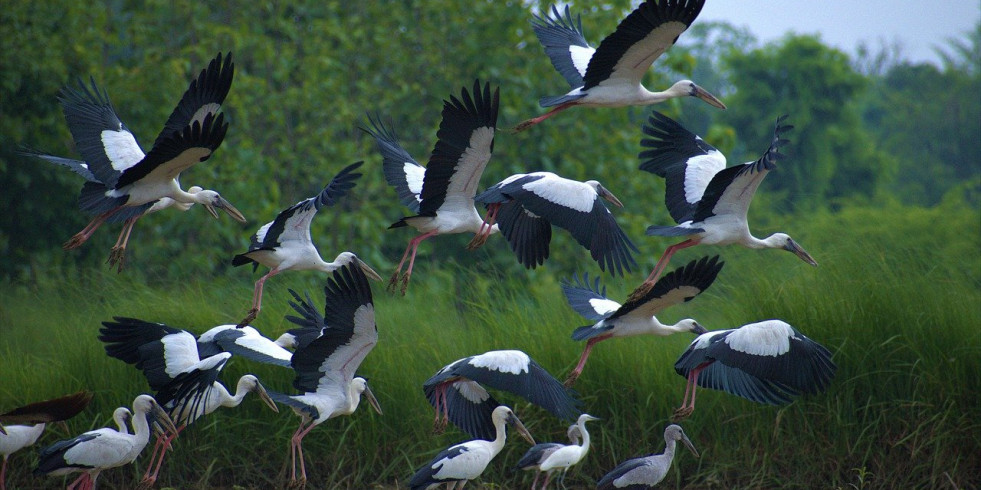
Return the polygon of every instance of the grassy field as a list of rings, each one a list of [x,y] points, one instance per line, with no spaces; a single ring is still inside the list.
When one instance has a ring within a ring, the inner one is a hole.
[[[715,285],[698,299],[663,313],[665,322],[691,316],[711,329],[729,328],[768,318],[782,318],[832,351],[839,370],[828,392],[781,407],[762,406],[718,392],[700,390],[696,412],[682,425],[703,457],[680,451],[664,488],[976,488],[981,484],[981,221],[977,209],[912,209],[897,207],[819,215],[788,227],[821,265],[814,269],[785,253],[712,248],[686,250],[672,261],[672,268],[705,254],[722,253],[727,263]],[[573,367],[583,346],[568,338],[572,328],[586,323],[566,306],[557,279],[547,269],[512,275],[491,271],[475,278],[470,264],[419,269],[405,298],[374,289],[380,341],[361,367],[386,412],[382,417],[363,407],[350,417],[331,420],[314,429],[304,442],[311,488],[402,488],[415,469],[443,448],[467,438],[452,427],[439,436],[432,433],[432,411],[422,394],[421,383],[443,365],[461,357],[495,349],[522,348],[560,379]],[[147,389],[138,370],[106,356],[96,336],[101,322],[115,315],[131,316],[198,331],[239,320],[249,305],[253,278],[238,271],[220,278],[177,283],[143,275],[135,267],[119,275],[102,270],[41,271],[33,282],[0,285],[0,409],[85,388],[96,393],[93,405],[69,423],[72,434],[109,424],[110,411]],[[596,480],[622,459],[662,450],[662,432],[684,392],[684,381],[671,367],[692,336],[620,339],[599,344],[576,387],[588,412],[603,419],[589,424],[594,443],[586,461],[568,473],[569,488],[591,488]],[[220,411],[192,426],[179,437],[162,473],[161,488],[273,488],[287,477],[288,440],[299,420],[287,409],[276,415],[254,398],[236,409]],[[313,272],[279,275],[267,284],[264,308],[254,325],[272,338],[287,328],[287,287],[310,291],[321,302],[322,278]],[[58,488],[64,481],[29,477],[37,449],[69,435],[53,426],[36,447],[11,456],[7,488]],[[528,445],[514,438],[486,472],[476,488],[517,488],[530,486],[531,475],[508,472]],[[566,424],[516,398],[502,394],[539,441],[562,440]],[[226,385],[245,372],[255,373],[269,389],[291,392],[292,371],[234,359],[224,373]],[[149,456],[145,454],[135,465],[106,472],[100,479],[101,488],[133,488]],[[605,279],[612,299],[622,300],[640,276],[620,280]],[[644,238],[650,266],[665,242]],[[422,248],[432,252],[449,243],[438,239]]]

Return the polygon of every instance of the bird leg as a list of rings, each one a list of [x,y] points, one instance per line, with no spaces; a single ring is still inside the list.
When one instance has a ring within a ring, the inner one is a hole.
[[[546,471],[546,476],[542,486],[540,490],[545,490],[549,484],[552,471],[548,471],[547,473]]]
[[[538,481],[541,476],[542,472],[540,471],[536,471],[535,477],[532,484],[531,489],[532,490],[536,490],[537,485]]]
[[[304,428],[302,425],[294,435],[293,440],[299,460],[301,475],[297,483],[301,487],[305,487],[307,479],[305,471],[305,463],[302,450],[302,439],[317,425],[312,419],[309,424]],[[296,481],[295,474],[295,462],[292,481]]]
[[[162,436],[158,437],[154,448],[154,452],[151,456],[150,463],[148,463],[147,473],[144,475],[139,488],[144,489],[152,488],[153,485],[158,477],[166,452],[171,449],[171,442],[188,426],[185,424],[177,428],[177,433],[169,433]],[[158,446],[160,448],[159,455],[155,467],[153,465],[154,457],[157,453]],[[154,468],[152,474],[150,472],[150,467]]]
[[[435,229],[417,236],[410,241],[396,271],[389,282],[388,287],[389,291],[393,291],[399,282],[399,275],[407,257],[409,257],[409,264],[405,274],[401,276],[401,282],[400,291],[403,296],[406,294],[408,284],[414,264],[414,261],[419,244],[426,239],[438,234],[438,230]]]
[[[5,481],[5,475],[8,458],[9,454],[3,454],[3,461],[1,466],[0,464],[0,490],[6,490]]]
[[[700,242],[693,239],[689,239],[682,242],[669,246],[662,255],[649,276],[643,284],[649,287],[645,288],[648,290],[654,285],[666,266],[671,256],[679,250],[693,246],[698,244]],[[632,295],[637,294],[642,288],[638,288]],[[646,290],[640,294],[646,294]]]
[[[118,264],[117,272],[121,272],[124,265],[125,250],[131,233],[136,221],[140,217],[138,216],[127,219],[119,236],[116,243],[112,248],[107,263],[110,264],[110,268]]]
[[[241,328],[246,326],[256,318],[261,308],[261,301],[263,292],[264,282],[269,278],[281,272],[278,268],[273,268],[256,282],[254,290],[253,301],[253,305],[247,314],[246,317],[237,324],[237,328]]]
[[[613,337],[611,333],[609,333],[589,339],[577,365],[564,382],[565,387],[571,387],[582,373],[585,364],[594,345],[599,342]]]
[[[448,424],[448,405],[446,401],[446,389],[450,382],[445,382],[437,386],[436,391],[434,428],[433,429],[434,434],[440,434],[444,432],[446,427]]]
[[[477,233],[467,246],[467,250],[473,250],[483,245],[487,240],[492,232],[492,228],[495,222],[498,211],[501,205],[500,203],[493,203],[488,206],[487,218],[482,223]]]
[[[699,373],[710,364],[708,362],[698,366],[689,373],[686,386],[686,390],[683,401],[682,406],[676,409],[672,417],[672,421],[677,422],[685,419],[690,416],[694,409],[695,396],[697,380]],[[690,404],[689,401],[689,393],[690,395]]]
[[[83,472],[80,476],[73,481],[65,490],[75,490],[79,488],[79,485],[82,485],[81,489],[89,488],[87,484],[90,476],[87,472]]]
[[[510,130],[511,133],[515,133],[523,131],[534,125],[536,125],[564,110],[578,104],[574,101],[561,104],[544,114],[524,121],[520,123]]]
[[[68,241],[63,244],[63,249],[68,250],[76,248],[80,246],[86,242],[98,227],[102,225],[109,217],[121,209],[121,207],[117,207],[98,216],[92,220],[90,222],[83,230],[77,233]]]

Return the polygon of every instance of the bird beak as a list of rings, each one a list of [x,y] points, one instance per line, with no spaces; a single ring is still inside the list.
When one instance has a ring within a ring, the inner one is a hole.
[[[383,415],[383,413],[379,403],[375,396],[373,394],[370,388],[366,385],[363,393],[372,407],[379,415]]]
[[[260,383],[256,383],[255,391],[261,400],[275,412],[277,413],[279,412],[278,408],[265,389]]]
[[[589,421],[591,421],[602,420],[598,417],[592,416],[587,414],[584,420]]]
[[[599,195],[616,206],[622,209],[623,205],[620,200],[604,187],[600,185],[598,189]]]
[[[697,335],[701,335],[707,333],[708,331],[701,325],[696,322],[695,326],[692,330],[693,333]]]
[[[693,453],[696,458],[700,457],[698,452],[686,434],[682,433],[681,436],[681,441],[685,447],[686,447]]]
[[[713,95],[699,86],[695,85],[692,96],[699,98],[709,104],[715,107],[722,109],[727,109],[726,105]]]
[[[154,403],[151,410],[157,423],[161,425],[167,431],[177,436],[178,432],[177,428],[172,420],[159,404]]]
[[[239,211],[229,202],[220,196],[218,196],[213,204],[209,205],[205,205],[205,207],[214,218],[218,219],[218,213],[214,208],[222,209],[234,219],[242,223],[246,223],[247,221],[243,214]]]
[[[0,424],[0,434],[5,435],[7,435],[7,433],[4,428],[2,424]]]
[[[513,426],[524,439],[534,446],[536,443],[534,439],[530,433],[517,416],[512,413],[508,416],[507,422]]]
[[[788,239],[788,241],[784,248],[784,249],[789,251],[797,255],[800,259],[813,266],[817,266],[817,263],[801,246],[791,239]]]
[[[356,259],[358,265],[365,274],[369,278],[376,281],[381,281],[382,279],[380,275],[364,262],[360,259]]]

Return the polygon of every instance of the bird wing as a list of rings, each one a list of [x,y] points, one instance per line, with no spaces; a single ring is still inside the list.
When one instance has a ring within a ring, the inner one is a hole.
[[[221,329],[210,336],[214,343],[222,350],[237,356],[241,356],[254,361],[286,367],[290,367],[292,352],[281,347],[271,340],[263,336],[255,329],[249,326],[238,328],[234,325],[224,325],[211,330]],[[209,331],[199,336],[199,342],[208,337]]]
[[[492,154],[499,102],[499,88],[491,94],[489,82],[481,89],[479,80],[474,82],[473,97],[466,89],[462,89],[460,100],[453,96],[444,101],[440,126],[437,133],[437,140],[426,169],[422,187],[419,215],[434,216],[447,200],[452,204],[467,201],[472,203],[480,177]]]
[[[600,281],[597,276],[591,286],[587,272],[581,278],[574,274],[575,286],[569,278],[562,281],[561,287],[570,307],[586,319],[598,322],[608,317],[622,307],[620,304],[607,298],[605,286],[600,287]]]
[[[91,468],[91,465],[80,462],[66,463],[64,456],[67,451],[79,445],[106,435],[112,429],[100,429],[87,432],[70,439],[61,440],[53,444],[42,449],[39,453],[39,461],[33,472],[35,476],[43,475],[66,467],[87,468]]]
[[[234,73],[234,67],[231,53],[223,59],[223,55],[219,52],[215,58],[211,60],[207,68],[201,71],[198,77],[190,82],[189,86],[167,120],[162,131],[157,137],[153,146],[163,143],[175,132],[182,131],[196,121],[202,123],[206,115],[216,116],[230,89]]]
[[[383,169],[386,182],[396,190],[401,203],[415,213],[419,212],[424,177],[426,169],[415,160],[401,145],[393,127],[386,127],[379,117],[372,118],[369,114],[370,129],[364,126],[360,128],[375,139],[376,146],[383,158]]]
[[[199,356],[198,344],[194,335],[185,331],[165,336],[158,340],[141,345],[138,349],[140,361],[135,365],[142,370],[152,390],[161,390],[176,378],[179,374],[196,368],[202,360]]]
[[[645,0],[617,26],[616,30],[602,41],[590,60],[584,78],[584,91],[599,85],[627,84],[639,85],[643,76],[657,58],[673,45],[676,40],[694,20],[704,5],[704,0]]]
[[[30,425],[67,420],[78,414],[88,405],[92,398],[92,393],[87,391],[81,391],[61,397],[28,404],[0,414],[0,423]]]
[[[548,258],[551,235],[551,224],[545,219],[532,213],[515,201],[509,201],[501,204],[497,212],[497,224],[502,235],[508,240],[510,247],[517,257],[520,263],[527,268],[534,268],[542,264]]]
[[[287,315],[285,318],[289,321],[299,326],[299,328],[290,329],[286,332],[294,337],[295,349],[299,349],[305,347],[310,342],[321,335],[322,331],[327,325],[323,315],[313,303],[308,293],[305,293],[306,299],[301,298],[294,290],[288,289],[296,302],[290,300],[289,304],[301,317]]]
[[[551,14],[544,17],[536,15],[532,25],[537,38],[544,48],[553,66],[566,80],[572,88],[583,87],[583,79],[590,59],[596,50],[588,44],[583,35],[580,15],[573,21],[567,4],[565,8],[564,17],[558,10],[553,4]]]
[[[168,384],[156,390],[154,397],[159,404],[164,407],[173,421],[178,424],[187,425],[206,413],[208,399],[218,379],[219,374],[232,354],[227,352],[223,352],[205,359],[192,368],[180,373]]]
[[[678,223],[691,219],[712,178],[726,167],[726,158],[721,152],[670,118],[656,111],[652,111],[647,123],[643,127],[643,133],[649,137],[641,139],[641,146],[648,149],[638,154],[641,160],[640,169],[665,178],[665,204],[674,220]]]
[[[566,446],[560,443],[540,443],[529,448],[519,461],[514,466],[514,470],[536,467],[557,450]]]
[[[153,323],[133,318],[121,317],[116,316],[112,322],[108,321],[102,322],[102,326],[99,331],[98,339],[106,344],[105,349],[107,354],[129,364],[140,365],[141,359],[139,348],[146,344],[163,339],[165,336],[186,333],[182,330],[168,326],[162,323]],[[198,355],[195,346],[194,357]]]
[[[492,420],[492,414],[495,408],[500,405],[480,384],[474,381],[459,378],[445,388],[443,403],[446,407],[448,420],[468,434],[478,439],[491,440],[496,436],[496,430]],[[423,389],[427,399],[433,407],[437,409],[438,395],[437,385],[451,377],[434,376],[424,384]]]
[[[653,456],[630,459],[621,463],[600,479],[597,483],[597,490],[629,489],[638,488],[649,488],[663,479],[670,465],[658,465],[654,464]]]
[[[628,315],[634,315],[648,319],[664,309],[690,300],[707,289],[715,280],[724,263],[716,256],[710,258],[706,256],[699,260],[691,262],[663,276],[641,297],[634,299],[634,295],[617,311],[610,318],[616,318]]]
[[[87,164],[84,161],[66,158],[43,153],[37,150],[30,148],[25,148],[18,152],[20,155],[33,157],[42,159],[47,161],[67,168],[78,175],[82,177],[88,182],[101,183],[89,169]]]
[[[173,133],[162,141],[158,141],[142,160],[122,171],[113,188],[118,189],[141,180],[167,182],[176,178],[183,171],[200,162],[207,160],[220,145],[226,133],[228,126],[224,121],[223,114],[215,115],[208,113],[201,122],[196,121],[182,130]],[[91,165],[95,174],[95,169],[92,161],[86,158]]]

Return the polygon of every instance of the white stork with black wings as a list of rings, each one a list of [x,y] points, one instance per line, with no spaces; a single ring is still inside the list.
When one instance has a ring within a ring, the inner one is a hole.
[[[579,15],[574,22],[567,5],[563,16],[554,5],[550,16],[536,16],[532,24],[535,33],[556,70],[567,80],[572,90],[565,95],[544,97],[540,101],[541,107],[555,107],[545,114],[520,123],[514,130],[520,131],[539,123],[563,110],[576,105],[614,107],[655,104],[671,98],[691,96],[699,98],[713,106],[724,109],[725,105],[714,96],[689,80],[680,80],[663,92],[650,92],[640,83],[654,61],[673,45],[677,39],[691,24],[704,6],[704,0],[647,0],[642,3],[619,24],[614,32],[606,37],[595,50],[584,38]]]
[[[752,249],[775,248],[790,251],[809,264],[816,266],[815,260],[786,233],[775,233],[764,239],[753,237],[748,227],[747,213],[752,199],[761,182],[782,156],[778,149],[788,141],[781,136],[794,127],[783,123],[787,115],[777,118],[771,145],[758,160],[727,168],[726,159],[719,151],[663,114],[653,111],[643,130],[648,137],[641,140],[641,145],[647,149],[638,155],[642,160],[640,169],[666,178],[665,204],[678,226],[652,226],[647,229],[647,235],[689,237],[684,241],[668,247],[655,266],[646,283],[651,285],[663,271],[672,255],[679,250],[700,244],[711,245],[739,244]]]
[[[411,274],[418,246],[424,239],[441,234],[478,233],[489,227],[488,233],[496,232],[497,228],[486,224],[474,206],[474,198],[479,180],[492,154],[499,104],[499,88],[491,92],[489,83],[482,85],[476,80],[471,94],[463,87],[459,99],[452,95],[444,102],[437,140],[425,170],[400,146],[394,131],[384,127],[379,121],[371,120],[372,128],[361,128],[374,137],[378,148],[383,157],[386,179],[397,191],[401,202],[418,214],[395,221],[389,228],[410,226],[422,233],[410,241],[388,286],[393,289],[401,282],[401,292],[405,294]],[[408,257],[409,263],[404,275],[399,276]]]
[[[170,116],[150,151],[144,153],[135,137],[119,118],[105,91],[98,88],[92,80],[89,88],[80,81],[78,88],[65,87],[60,98],[69,129],[91,177],[83,187],[79,199],[79,206],[84,212],[97,215],[86,227],[63,245],[66,250],[81,246],[101,224],[117,213],[124,213],[126,224],[110,255],[109,263],[121,266],[127,238],[135,221],[160,199],[169,198],[182,203],[196,203],[204,205],[215,215],[213,208],[221,208],[239,222],[246,222],[241,213],[215,191],[185,192],[176,180],[180,173],[197,163],[208,159],[221,143],[228,128],[219,110],[230,87],[234,70],[230,55],[223,60],[220,52],[191,84]]]

